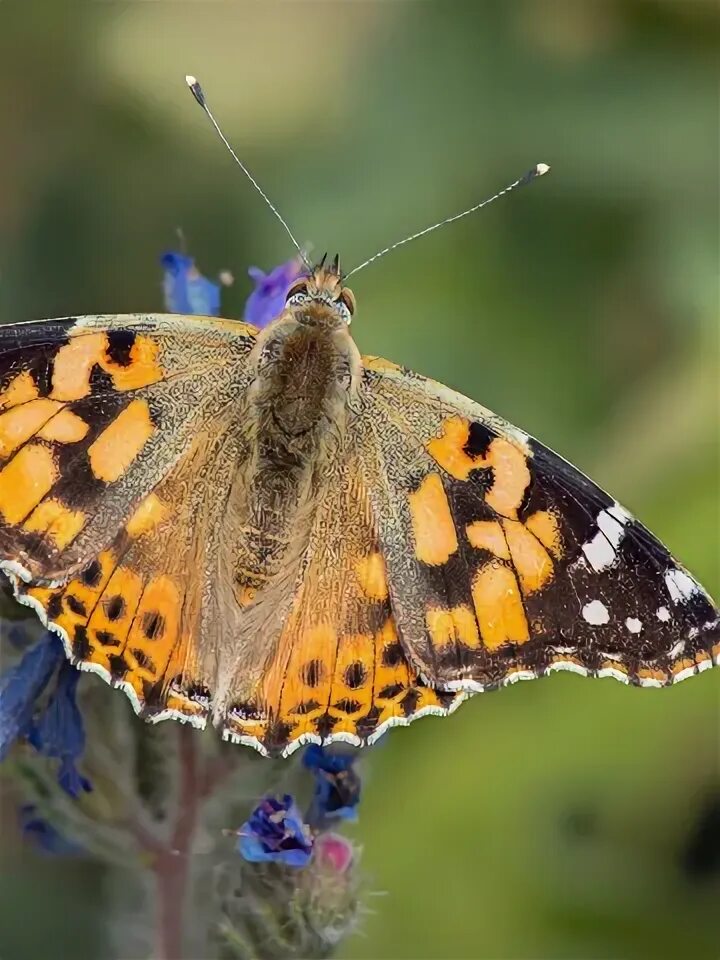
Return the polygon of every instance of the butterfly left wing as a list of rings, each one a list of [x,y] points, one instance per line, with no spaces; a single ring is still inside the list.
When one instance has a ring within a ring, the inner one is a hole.
[[[720,661],[720,633],[717,610],[705,592],[648,531],[609,496],[559,456],[477,404],[443,386],[377,358],[364,358],[363,472],[368,479],[382,552],[387,566],[391,607],[408,660],[427,682],[438,689],[478,691],[559,668],[647,685],[667,685]]]
[[[9,575],[19,599],[35,608],[43,621],[62,635],[69,658],[83,669],[93,670],[127,691],[137,710],[156,717],[169,714],[201,721],[208,711],[209,687],[214,685],[218,651],[236,625],[232,607],[220,611],[218,576],[228,567],[221,535],[225,502],[243,458],[242,401],[249,378],[246,359],[255,341],[255,329],[242,323],[193,316],[137,315],[90,317],[0,327],[0,567]]]

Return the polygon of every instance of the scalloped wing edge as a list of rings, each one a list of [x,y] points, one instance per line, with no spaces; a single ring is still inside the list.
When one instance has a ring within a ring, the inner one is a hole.
[[[392,727],[408,725],[422,716],[431,715],[447,717],[473,695],[500,689],[519,681],[537,679],[555,672],[572,672],[582,676],[611,677],[630,686],[631,678],[619,668],[620,664],[592,670],[572,660],[563,660],[561,656],[539,673],[527,670],[510,671],[498,684],[484,685],[472,680],[458,680],[447,684],[445,689],[461,693],[448,708],[428,706],[407,717],[390,717],[365,740],[347,732],[322,737],[316,734],[306,733],[288,743],[279,755],[286,759],[302,746],[312,743],[324,746],[340,742],[360,748],[373,745]],[[109,672],[100,665],[74,659],[69,637],[63,627],[49,619],[44,608],[34,597],[18,592],[19,581],[31,584],[32,578],[28,570],[16,561],[0,561],[0,570],[5,574],[12,586],[15,600],[35,611],[44,627],[60,636],[68,660],[79,670],[97,675],[113,688],[121,690],[128,698],[135,713],[147,722],[156,723],[170,719],[189,724],[198,729],[205,729],[208,715],[193,716],[168,708],[151,715],[143,715],[143,708],[132,685],[122,680],[114,680]],[[665,681],[652,677],[637,677],[631,683],[644,687],[668,687],[720,664],[720,643],[716,643],[706,657],[698,659]],[[240,736],[225,726],[221,731],[222,740],[251,747],[263,756],[270,758],[271,754],[260,739],[244,734]],[[720,624],[719,618],[704,625],[704,629],[711,630]],[[53,581],[46,586],[60,586],[61,582]]]

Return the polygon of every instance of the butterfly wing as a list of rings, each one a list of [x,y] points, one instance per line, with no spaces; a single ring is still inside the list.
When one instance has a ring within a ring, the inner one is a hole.
[[[710,598],[655,537],[610,497],[559,456],[477,404],[440,385],[377,358],[365,358],[363,467],[371,493],[379,540],[387,567],[391,607],[401,642],[409,660],[428,683],[439,689],[478,691],[561,668],[645,685],[666,685],[720,661],[718,613]]]
[[[209,675],[212,666],[202,664],[201,637],[216,638],[203,657],[212,657],[218,637],[206,627],[218,617],[215,603],[201,600],[213,577],[224,492],[244,455],[237,417],[247,383],[245,360],[254,343],[255,328],[231,321],[170,315],[88,317],[0,327],[0,567],[10,576],[19,599],[35,607],[43,620],[63,635],[68,655],[82,668],[96,671],[126,689],[137,709],[160,715],[169,710],[196,719],[207,711],[207,691],[173,693],[174,677]]]

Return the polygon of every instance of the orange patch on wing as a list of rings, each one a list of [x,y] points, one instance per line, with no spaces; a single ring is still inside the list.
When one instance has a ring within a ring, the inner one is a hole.
[[[559,525],[556,516],[548,511],[537,511],[526,520],[525,525],[530,532],[558,559],[563,556],[563,548]]]
[[[156,428],[150,419],[150,413],[147,401],[143,399],[135,399],[115,418],[87,449],[92,471],[95,477],[110,483],[120,478],[135,459]]]
[[[122,654],[129,631],[133,621],[142,592],[143,584],[142,578],[134,571],[125,567],[116,567],[110,575],[103,578],[104,582],[96,592],[96,598],[88,624],[88,637],[92,651],[90,661],[101,665],[110,672],[110,658]]]
[[[129,352],[129,363],[121,365],[112,363],[108,358],[102,358],[101,363],[102,368],[112,376],[114,385],[120,391],[134,390],[162,380],[163,373],[157,361],[158,351],[158,344],[147,336],[137,335]]]
[[[356,734],[356,721],[370,710],[372,703],[373,682],[374,638],[369,633],[340,637],[337,657],[331,685],[328,714],[338,722],[333,726],[333,733],[344,732]]]
[[[0,457],[6,457],[38,432],[63,405],[48,399],[36,399],[10,409],[0,415]]]
[[[175,581],[168,576],[162,575],[150,580],[145,587],[133,619],[124,649],[124,656],[130,667],[125,679],[132,685],[142,702],[143,696],[143,680],[156,681],[163,676],[174,647],[178,641],[180,624],[181,596]]]
[[[686,670],[691,669],[697,665],[694,660],[687,658],[683,658],[672,663],[671,668],[672,675],[675,675]]]
[[[39,437],[49,441],[61,443],[71,443],[80,441],[88,434],[89,426],[83,419],[69,410],[62,409],[46,423],[38,433]]]
[[[510,553],[508,545],[499,522],[495,521],[474,521],[466,526],[466,534],[471,545],[476,548],[488,550],[500,559],[510,559]]]
[[[445,563],[458,548],[458,541],[449,505],[440,476],[434,472],[424,477],[419,487],[409,494],[409,502],[417,559],[429,564],[438,565]]]
[[[97,616],[105,618],[105,625],[126,623],[125,632],[120,635],[124,637],[132,624],[140,598],[142,594],[143,580],[141,576],[129,567],[119,566],[112,573],[102,594],[101,600],[96,610]],[[118,603],[122,599],[122,606]]]
[[[176,713],[189,717],[200,717],[208,711],[202,705],[194,701],[187,697],[175,692],[169,692],[165,704],[165,709],[173,711]]]
[[[514,519],[522,502],[525,491],[530,482],[530,474],[525,455],[513,444],[499,437],[490,444],[486,461],[483,465],[492,467],[494,471],[494,481],[485,498],[488,505],[498,513]]]
[[[510,552],[512,562],[518,575],[521,587],[525,593],[532,593],[542,588],[553,577],[553,563],[547,551],[537,538],[518,521],[503,519],[502,523]]]
[[[305,733],[316,732],[316,720],[326,712],[333,673],[333,662],[337,645],[337,636],[335,628],[329,624],[320,624],[301,631],[291,639],[292,646],[290,655],[284,667],[281,661],[276,661],[277,670],[271,670],[265,689],[265,699],[270,703],[279,703],[279,718],[293,724],[293,739]]]
[[[65,345],[58,350],[53,363],[51,398],[64,401],[78,400],[90,394],[90,378],[93,365],[100,363],[105,354],[107,346],[107,337],[103,332],[75,336]]]
[[[627,676],[628,675],[628,671],[624,664],[616,660],[606,660],[601,663],[600,669],[611,669],[622,673]]]
[[[450,609],[431,607],[426,612],[426,623],[434,646],[439,647],[459,642],[469,647],[476,648],[479,644],[479,638],[477,622],[473,612],[467,605],[459,605]]]
[[[397,684],[408,686],[410,682],[410,676],[407,662],[404,656],[390,658],[392,662],[388,662],[387,651],[393,649],[397,649],[399,642],[395,621],[389,616],[375,637],[376,652],[375,679],[375,685],[376,695],[386,687]]]
[[[646,679],[644,680],[653,679],[662,682],[666,682],[668,678],[667,674],[664,670],[649,668],[642,668],[637,671],[637,675],[639,679]]]
[[[470,431],[469,421],[459,417],[453,417],[448,419],[442,424],[443,434],[430,440],[426,446],[427,451],[440,466],[453,477],[460,480],[467,480],[471,471],[482,465],[482,458],[474,458],[467,453],[464,448],[469,439]]]
[[[26,403],[39,397],[39,391],[31,374],[27,371],[23,371],[14,378],[0,395],[0,408],[10,408],[20,404]]]
[[[564,664],[569,662],[584,668],[584,665],[580,659],[570,654],[557,654],[552,656],[551,663],[556,664]]]
[[[12,524],[21,522],[50,490],[58,477],[58,469],[51,450],[39,444],[26,444],[0,471],[0,513],[7,522]]]
[[[385,561],[382,555],[378,552],[374,552],[363,558],[356,565],[356,571],[359,583],[363,592],[369,599],[378,600],[385,600],[388,596],[388,590]]]
[[[168,508],[155,493],[151,493],[141,502],[127,522],[126,529],[129,536],[136,537],[149,532],[156,528],[168,516]]]
[[[486,502],[498,513],[514,519],[530,480],[530,474],[525,454],[514,444],[500,436],[490,442],[485,456],[472,456],[465,449],[470,437],[470,421],[458,416],[447,419],[444,423],[442,436],[431,439],[426,446],[427,451],[442,468],[456,479],[466,481],[473,470],[490,467],[494,472],[493,483],[485,497]]]
[[[483,644],[490,650],[495,650],[505,642],[523,643],[530,639],[528,626],[517,581],[512,571],[502,563],[492,562],[481,567],[474,577],[472,584],[472,595]]]
[[[114,363],[108,354],[108,338],[104,332],[89,333],[81,329],[73,334],[71,340],[57,352],[53,366],[51,398],[58,400],[71,401],[86,397],[91,393],[90,379],[93,366],[97,365],[112,377],[114,387],[120,391],[134,390],[161,380],[163,373],[157,361],[158,346],[151,338],[137,335],[129,352],[129,362],[125,364]]]
[[[75,539],[86,523],[88,517],[81,511],[73,511],[57,499],[51,499],[41,502],[24,522],[23,528],[31,532],[44,532],[51,537],[58,549],[63,549]]]
[[[102,551],[96,560],[100,569],[98,582],[92,587],[81,579],[73,579],[65,587],[55,588],[47,588],[32,586],[27,589],[27,594],[36,600],[47,610],[50,600],[57,595],[61,597],[60,612],[52,618],[52,622],[57,624],[65,630],[69,637],[71,647],[74,641],[74,627],[85,622],[88,614],[92,611],[112,571],[114,560],[111,551]],[[77,608],[72,601],[79,601],[86,613],[82,614],[82,608]],[[84,658],[97,663],[97,658],[91,652],[91,656]]]
[[[407,661],[404,656],[388,658],[387,651],[391,650],[396,651],[400,645],[394,620],[390,616],[376,636],[376,657],[374,687],[374,703],[381,709],[377,721],[378,727],[390,719],[405,716],[400,702],[411,687],[413,680],[410,675]],[[389,658],[393,662],[386,662]]]

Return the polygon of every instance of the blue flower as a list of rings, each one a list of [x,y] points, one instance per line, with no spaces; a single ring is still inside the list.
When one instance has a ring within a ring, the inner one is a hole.
[[[361,790],[361,781],[354,767],[355,755],[348,753],[330,753],[318,745],[313,744],[306,749],[303,756],[303,765],[313,772],[315,777],[315,791],[309,817],[311,823],[321,823],[326,819],[337,819],[356,820]]]
[[[295,258],[277,267],[267,274],[256,267],[251,267],[248,272],[256,287],[246,302],[244,317],[245,321],[259,328],[266,326],[279,315],[285,306],[286,296],[290,286],[299,277],[303,275],[306,269],[300,258]]]
[[[165,308],[172,313],[218,316],[220,312],[220,285],[209,280],[198,271],[192,258],[178,252],[166,252],[161,258],[161,264],[164,270],[164,288]]]
[[[240,829],[237,848],[243,858],[251,862],[275,861],[294,867],[304,867],[312,856],[313,838],[292,796],[286,793],[282,798],[270,797],[263,798]]]
[[[24,623],[20,622],[15,623],[4,621],[0,621],[0,630],[2,633],[2,639],[6,640],[16,651],[23,651],[27,649],[31,643],[31,639]]]
[[[88,781],[78,773],[75,764],[85,747],[85,733],[81,714],[76,701],[76,690],[80,675],[64,658],[62,642],[56,634],[48,632],[35,644],[26,651],[20,662],[0,677],[0,760],[4,759],[13,743],[20,738],[26,738],[37,751],[46,756],[59,759],[58,783],[66,792],[75,798],[82,790],[89,791],[91,787]],[[36,703],[56,671],[56,683],[41,713],[36,717]]]
[[[63,658],[63,649],[59,636],[48,631],[40,641],[28,649],[19,663],[4,673],[0,678],[0,760],[4,759],[12,743],[20,737],[28,736],[32,728],[33,715],[36,701],[47,685],[52,675]]]
[[[32,840],[37,847],[44,853],[59,856],[77,856],[83,853],[82,848],[76,843],[63,837],[50,823],[38,814],[35,805],[27,804],[21,807],[19,813],[19,819],[23,834],[26,838]]]
[[[29,741],[36,750],[46,756],[59,759],[58,783],[69,795],[76,797],[83,791],[91,791],[91,785],[88,780],[80,775],[75,765],[82,754],[85,746],[85,732],[81,713],[77,704],[76,693],[80,672],[65,660],[60,669],[56,686],[42,714],[32,725],[28,735]]]

